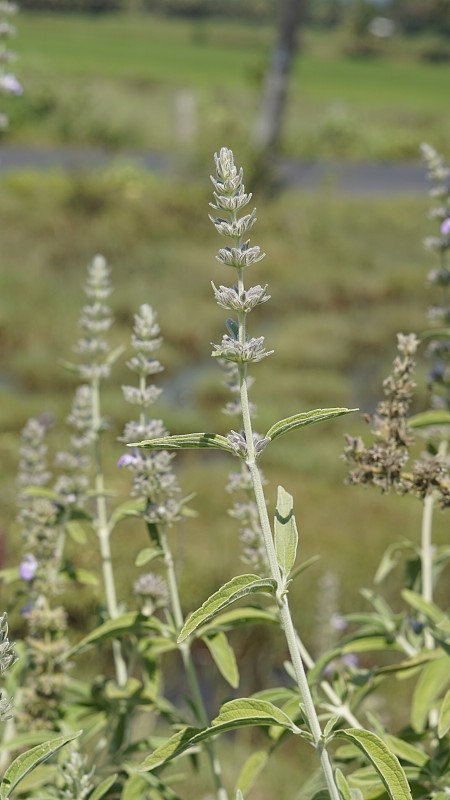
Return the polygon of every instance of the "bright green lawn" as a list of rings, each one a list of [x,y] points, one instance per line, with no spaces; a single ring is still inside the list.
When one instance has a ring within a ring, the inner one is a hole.
[[[10,137],[18,141],[82,143],[114,147],[140,147],[169,150],[183,148],[202,159],[224,141],[241,151],[249,149],[265,69],[274,33],[270,28],[216,21],[205,23],[164,19],[151,16],[112,15],[102,18],[23,14],[18,17],[19,72],[27,89],[24,98],[7,103],[12,122]],[[450,125],[446,107],[448,92],[448,67],[421,63],[417,57],[417,45],[400,39],[389,43],[382,58],[355,60],[342,56],[342,35],[307,32],[292,84],[284,141],[285,152],[301,157],[392,158],[415,159],[420,141],[430,139],[439,149],[448,149]],[[195,139],[186,142],[177,130],[176,96],[181,90],[190,92],[194,108]]]

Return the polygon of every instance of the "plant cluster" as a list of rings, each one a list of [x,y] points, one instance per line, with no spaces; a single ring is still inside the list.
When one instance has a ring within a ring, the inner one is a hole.
[[[150,304],[143,302],[134,316],[127,365],[133,380],[122,388],[124,400],[133,410],[118,440],[124,448],[117,464],[131,473],[130,497],[120,500],[106,463],[111,427],[103,408],[104,386],[125,349],[111,346],[110,267],[100,254],[89,264],[74,360],[64,364],[79,380],[69,417],[68,447],[52,459],[47,442],[48,419],[32,419],[23,429],[19,471],[19,522],[23,536],[23,555],[13,577],[27,630],[19,662],[10,672],[8,691],[16,696],[15,717],[8,721],[1,748],[4,767],[12,759],[0,783],[0,797],[130,800],[188,800],[183,785],[185,770],[208,764],[211,796],[219,800],[247,798],[270,756],[289,741],[314,752],[313,778],[299,781],[298,800],[446,800],[450,776],[450,631],[448,617],[436,602],[436,583],[450,559],[449,548],[432,546],[433,507],[449,505],[450,488],[447,454],[448,409],[446,368],[433,366],[430,379],[431,411],[410,417],[418,338],[412,334],[398,336],[399,354],[383,386],[384,396],[371,420],[373,440],[368,446],[361,437],[348,437],[344,456],[349,465],[349,482],[414,495],[423,505],[421,542],[405,540],[390,545],[374,578],[377,587],[403,559],[406,585],[396,608],[391,607],[378,589],[362,590],[369,610],[342,616],[336,609],[337,588],[333,575],[322,579],[317,658],[312,657],[294,623],[289,600],[290,587],[313,561],[299,561],[293,495],[279,485],[274,513],[270,517],[266,483],[260,465],[272,443],[280,437],[348,414],[352,409],[336,407],[297,412],[272,424],[263,434],[254,430],[255,405],[249,401],[250,372],[274,352],[250,328],[250,313],[270,300],[266,286],[246,283],[265,253],[248,238],[257,216],[231,151],[223,147],[216,156],[210,219],[223,242],[216,259],[231,281],[212,287],[215,300],[229,315],[221,341],[212,345],[212,356],[221,363],[232,398],[224,410],[239,421],[226,434],[206,431],[171,436],[163,421],[150,413],[162,390],[151,382],[163,368],[157,356],[162,340],[157,314]],[[244,561],[254,571],[233,576],[187,616],[190,600],[180,595],[180,573],[173,554],[174,532],[184,517],[194,514],[173,470],[175,452],[192,448],[212,450],[235,463],[226,488],[236,498],[229,513],[238,523]],[[287,658],[282,682],[247,697],[239,696],[239,666],[230,635],[236,627],[254,623],[278,626],[284,636]],[[68,558],[68,541],[98,554],[102,603],[99,624],[73,642],[64,605],[64,595],[98,579],[95,568],[82,570]],[[111,536],[119,529],[126,531],[139,525],[148,540],[136,557],[137,574],[130,598],[119,597]],[[266,731],[265,745],[244,761],[231,779],[220,734],[256,726]],[[382,684],[407,677],[414,681],[409,719],[399,724],[376,710]],[[234,694],[211,715],[195,658],[196,646],[202,645]],[[439,244],[434,247],[442,258],[450,243],[448,196],[442,187],[448,176],[437,154],[424,149],[434,180],[439,182]],[[445,309],[431,315],[446,324],[425,337],[432,358],[444,358],[450,338]],[[165,692],[164,673],[168,657],[176,660],[186,702],[177,705]],[[5,667],[14,661],[4,616],[0,624],[0,648]],[[415,457],[415,436],[425,435],[425,454]],[[95,676],[79,677],[84,663],[96,663]],[[441,261],[437,283],[442,287],[447,267]],[[9,700],[2,700],[2,714],[10,715]],[[174,767],[183,764],[182,778]]]

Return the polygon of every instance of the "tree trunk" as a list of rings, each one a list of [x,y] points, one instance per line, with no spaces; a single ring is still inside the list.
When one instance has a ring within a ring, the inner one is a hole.
[[[273,155],[278,148],[287,97],[288,83],[294,57],[298,48],[298,33],[304,16],[305,0],[280,0],[281,4],[279,17],[277,41],[272,53],[266,76],[261,109],[254,131],[254,141],[262,154]]]

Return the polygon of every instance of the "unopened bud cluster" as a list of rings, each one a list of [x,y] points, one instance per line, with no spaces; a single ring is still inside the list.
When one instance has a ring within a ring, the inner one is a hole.
[[[266,287],[258,285],[245,290],[242,283],[242,273],[244,269],[262,259],[264,255],[258,246],[250,246],[250,241],[244,237],[256,222],[256,209],[239,217],[238,213],[251,201],[252,195],[245,192],[242,168],[238,169],[235,165],[232,151],[222,147],[219,154],[215,154],[216,176],[211,178],[214,188],[214,203],[209,204],[218,214],[214,215],[210,214],[210,218],[219,234],[232,240],[231,245],[218,250],[217,260],[227,266],[235,267],[239,281],[231,287],[212,285],[216,302],[223,308],[237,312],[238,319],[269,299]],[[227,326],[231,335],[224,335],[221,343],[213,345],[213,356],[241,365],[260,361],[273,352],[264,350],[264,337],[251,338],[238,336],[239,324],[231,320]]]
[[[84,362],[78,366],[78,371],[81,377],[89,381],[94,380],[98,381],[109,376],[111,366],[107,357],[110,349],[108,341],[104,338],[104,334],[108,331],[112,323],[112,315],[107,301],[112,291],[110,279],[110,269],[104,257],[98,254],[88,267],[88,275],[85,287],[85,292],[90,302],[83,307],[79,322],[83,335],[74,347],[75,352],[83,358]]]
[[[249,338],[245,332],[246,318],[249,312],[270,299],[266,286],[256,285],[247,289],[243,285],[243,270],[261,260],[265,255],[258,246],[251,246],[246,234],[256,221],[256,210],[238,217],[238,213],[250,203],[252,195],[246,192],[243,182],[243,171],[235,166],[232,151],[224,147],[215,156],[216,176],[211,178],[214,188],[214,202],[211,206],[219,215],[210,217],[220,235],[229,237],[232,241],[230,245],[219,250],[217,260],[226,266],[235,267],[238,281],[230,287],[212,284],[215,300],[220,307],[237,314],[238,322],[233,319],[227,320],[228,334],[224,335],[220,344],[213,345],[213,356],[217,358],[225,374],[224,383],[233,396],[223,410],[226,415],[242,417],[242,409],[240,393],[241,371],[245,369],[247,364],[259,362],[274,352],[265,350],[263,337]],[[246,461],[248,454],[248,445],[244,432],[232,430],[227,437],[227,441],[241,461],[240,471],[230,473],[227,490],[237,498],[228,513],[238,522],[243,561],[260,574],[267,574],[267,560],[258,511],[254,498],[251,477]],[[255,432],[252,443],[255,457],[259,456],[268,442]],[[255,405],[247,400],[249,413],[253,416],[257,410]],[[247,392],[253,382],[253,377],[246,375]]]
[[[61,658],[68,649],[68,642],[66,638],[67,620],[65,610],[60,606],[51,606],[52,599],[60,590],[60,573],[62,553],[64,508],[59,502],[58,493],[54,490],[41,495],[41,491],[47,489],[52,476],[47,467],[47,451],[46,436],[48,425],[46,421],[31,419],[22,431],[18,481],[20,487],[18,520],[21,525],[25,551],[19,566],[19,576],[26,586],[28,601],[21,611],[27,622],[28,634],[26,638],[28,667],[25,684],[21,691],[21,702],[17,712],[17,724],[21,730],[38,729],[51,730],[56,728],[61,714],[60,706],[63,692],[67,684],[67,663]]]
[[[95,768],[89,769],[87,757],[81,754],[74,745],[60,769],[62,788],[59,794],[60,800],[85,800],[91,793],[94,787],[92,780]]]
[[[347,436],[344,457],[350,467],[347,482],[351,484],[373,484],[385,492],[389,492],[392,487],[402,494],[411,493],[422,499],[429,493],[437,491],[441,505],[446,506],[450,504],[450,481],[447,475],[447,466],[442,458],[425,453],[407,469],[410,454],[409,450],[414,441],[413,431],[408,424],[408,413],[411,405],[415,384],[413,378],[415,367],[414,357],[419,341],[414,334],[398,334],[398,348],[400,355],[395,358],[392,374],[383,382],[384,400],[379,403],[375,414],[369,418],[372,424],[373,444],[367,447],[361,437],[353,437]]]
[[[168,432],[162,420],[150,418],[147,411],[163,390],[147,382],[149,377],[162,371],[163,367],[153,353],[161,347],[162,339],[156,313],[150,305],[143,304],[134,318],[134,327],[131,341],[133,355],[126,365],[138,376],[138,387],[127,385],[122,387],[125,400],[138,408],[139,418],[126,424],[120,441],[127,443],[132,441],[153,439],[165,436]],[[122,455],[118,462],[119,467],[128,467],[133,475],[131,496],[143,501],[143,517],[158,538],[160,527],[167,527],[179,519],[180,505],[179,496],[180,490],[176,476],[172,468],[173,455],[166,451],[154,451],[147,449],[135,449]],[[153,573],[144,573],[133,584],[133,593],[137,599],[142,615],[151,616],[157,608],[168,606],[169,596],[166,583],[163,578]]]

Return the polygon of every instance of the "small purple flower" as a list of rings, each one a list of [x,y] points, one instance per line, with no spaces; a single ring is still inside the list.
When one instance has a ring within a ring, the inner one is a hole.
[[[450,217],[449,215],[442,223],[440,228],[441,232],[444,236],[450,235]]]
[[[6,92],[13,95],[18,96],[23,95],[23,88],[19,81],[14,75],[10,73],[5,73],[0,79],[0,87]]]
[[[359,660],[357,655],[352,653],[348,653],[348,654],[343,655],[342,660],[345,665],[350,668],[357,668],[359,664]]]
[[[124,467],[132,467],[136,465],[137,461],[136,456],[131,453],[125,453],[118,459],[117,465],[119,468]]]
[[[337,631],[345,631],[348,626],[348,624],[344,617],[338,612],[336,612],[331,615],[330,624],[333,629]]]
[[[24,555],[23,559],[19,566],[19,574],[21,579],[25,581],[31,581],[34,579],[38,566],[38,562],[33,554],[28,553]]]

